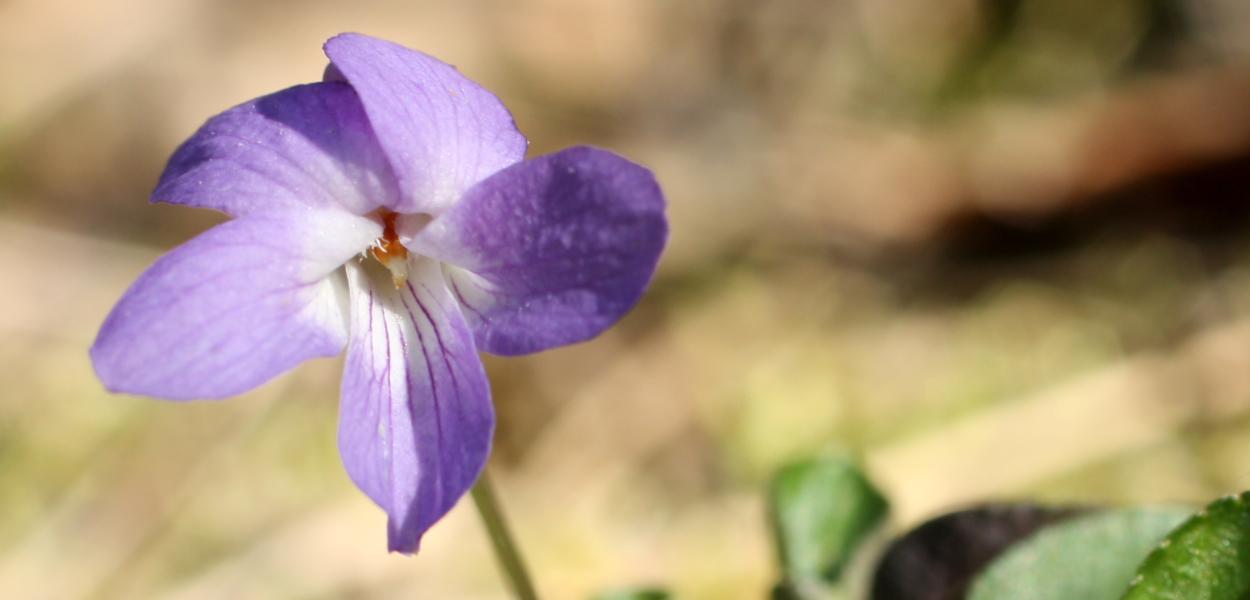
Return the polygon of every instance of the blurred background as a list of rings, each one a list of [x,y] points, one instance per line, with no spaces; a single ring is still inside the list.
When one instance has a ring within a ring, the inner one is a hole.
[[[660,582],[691,599],[762,598],[775,577],[761,492],[777,465],[818,452],[854,451],[893,500],[896,531],[968,502],[999,497],[1105,503],[1203,501],[1250,485],[1250,5],[1243,0],[473,0],[464,1],[0,0],[0,591],[21,598],[506,598],[506,590],[467,500],[430,533],[415,560],[385,554],[384,515],[351,486],[338,461],[335,440],[339,360],[314,361],[240,399],[182,406],[104,393],[85,354],[104,315],[134,277],[160,253],[222,219],[214,214],[145,202],[169,153],[209,116],[249,98],[321,77],[323,40],[347,29],[387,38],[451,62],[505,100],[538,155],[578,142],[607,146],[653,168],[671,200],[672,240],[650,294],[618,327],[592,342],[531,357],[487,360],[501,420],[491,470],[540,587],[549,598],[581,598],[605,588]]]

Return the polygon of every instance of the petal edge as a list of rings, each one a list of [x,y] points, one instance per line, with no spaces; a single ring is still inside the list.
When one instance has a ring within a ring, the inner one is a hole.
[[[524,158],[528,142],[517,129],[512,116],[496,96],[459,72],[456,68],[426,54],[390,42],[355,33],[343,33],[328,40],[323,47],[332,64],[326,76],[349,82],[361,99],[380,144],[385,151],[398,180],[402,197],[388,206],[397,212],[438,214],[456,202],[464,191],[493,173]]]
[[[613,153],[590,147],[574,147],[509,167],[471,189],[460,203],[418,232],[400,232],[411,249],[454,265],[449,271],[449,282],[464,307],[480,349],[499,355],[523,354],[593,338],[618,320],[637,303],[653,275],[668,236],[664,197],[651,171]]]
[[[336,355],[346,341],[342,282],[330,276],[343,262],[369,245],[381,230],[374,222],[341,212],[309,211],[257,214],[220,224],[160,258],[127,290],[105,320],[89,353],[98,376],[109,390],[179,400],[226,397],[251,389],[308,358]]]
[[[361,215],[379,206],[379,201],[399,196],[390,165],[377,142],[356,92],[346,83],[328,82],[295,86],[249,101],[211,118],[173,153],[152,195],[152,201],[215,209],[237,217],[252,213],[297,208],[339,208]]]

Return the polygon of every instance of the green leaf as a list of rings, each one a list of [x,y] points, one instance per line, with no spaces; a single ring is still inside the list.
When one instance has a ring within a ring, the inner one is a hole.
[[[783,572],[788,582],[805,586],[810,582],[836,583],[845,566],[861,543],[884,519],[888,512],[888,503],[853,462],[843,458],[827,457],[788,465],[781,469],[773,481],[770,491],[770,515]]]
[[[594,597],[593,600],[670,600],[671,596],[666,590],[655,588],[640,588],[636,589],[629,589],[615,590],[602,593]]]
[[[1016,544],[1031,538],[1037,531],[1068,519],[1088,513],[1088,509],[1069,506],[1046,506],[1023,503],[993,503],[964,509],[936,517],[916,527],[891,543],[879,561],[872,579],[871,596],[874,600],[965,599],[975,577],[996,559]]]
[[[1142,559],[1178,524],[1190,514],[1190,509],[1167,507],[1106,510],[1072,518],[1044,529],[1011,547],[990,564],[975,581],[968,596],[969,600],[1118,600]]]
[[[1142,564],[1123,600],[1239,600],[1250,596],[1250,491],[1237,496],[1229,496],[1213,503],[1172,532]]]

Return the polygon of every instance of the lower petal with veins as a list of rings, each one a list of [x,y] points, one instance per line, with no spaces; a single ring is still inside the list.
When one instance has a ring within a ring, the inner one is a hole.
[[[338,443],[345,467],[355,484],[389,514],[389,549],[406,553],[417,552],[422,534],[453,507],[475,482],[489,455],[495,422],[488,381],[464,317],[444,281],[440,264],[426,258],[409,257],[407,281],[397,286],[388,272],[372,261],[348,264],[347,273],[351,307],[350,336],[343,382]]]

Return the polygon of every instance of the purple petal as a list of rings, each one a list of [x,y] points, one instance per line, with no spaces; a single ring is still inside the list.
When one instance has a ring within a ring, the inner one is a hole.
[[[359,95],[383,149],[389,157],[400,186],[403,198],[387,206],[400,213],[422,212],[437,214],[458,200],[464,191],[493,173],[522,159],[528,143],[516,128],[513,118],[497,97],[464,76],[453,67],[427,55],[386,41],[348,32],[328,40],[324,50],[332,62],[326,77],[348,81]]]
[[[344,464],[353,482],[389,514],[389,550],[407,553],[416,552],[423,533],[449,510],[474,483],[486,462],[495,425],[488,382],[466,322],[445,284],[437,263],[420,257],[410,262],[408,283],[396,288],[387,272],[374,262],[347,265],[351,305],[351,335],[344,372],[338,442]]]
[[[650,171],[610,152],[579,146],[522,163],[502,171],[470,190],[462,201],[405,241],[410,249],[460,267],[448,269],[450,283],[474,329],[479,349],[511,356],[590,339],[615,322],[636,303],[653,274],[667,237],[664,197]]]
[[[364,214],[384,203],[393,203],[398,193],[393,175],[354,90],[348,84],[331,82],[297,86],[250,101],[214,117],[178,148],[171,158],[152,197],[154,201],[217,209],[237,217],[258,211],[283,210],[298,207],[342,207],[356,214]]]
[[[337,355],[346,341],[344,285],[336,269],[382,234],[378,223],[342,211],[303,210],[257,213],[219,225],[163,256],[130,287],[106,319],[90,352],[97,374],[109,390],[175,399],[222,398],[257,386],[307,358]]]

